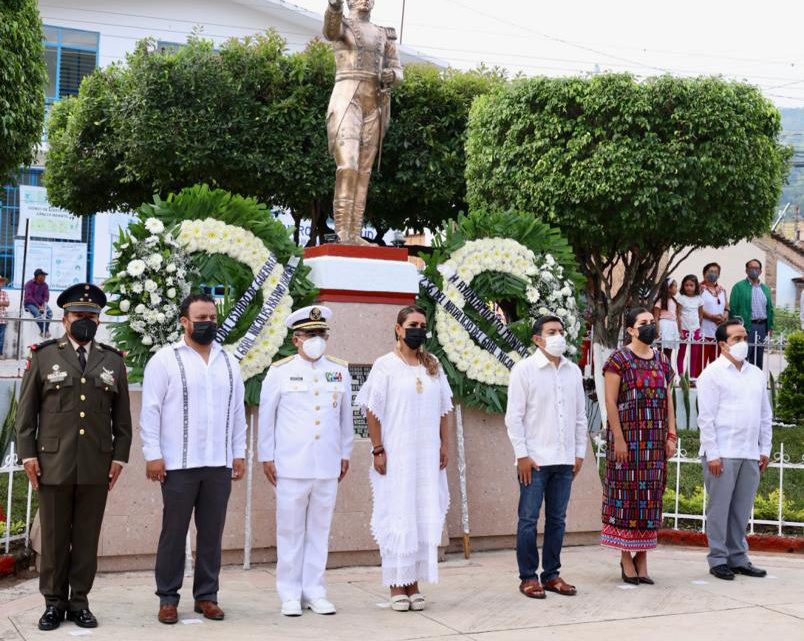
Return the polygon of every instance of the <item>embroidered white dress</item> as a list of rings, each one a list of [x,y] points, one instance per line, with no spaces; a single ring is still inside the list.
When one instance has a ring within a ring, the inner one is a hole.
[[[387,463],[385,475],[380,475],[371,466],[370,475],[374,501],[371,523],[372,533],[380,549],[384,585],[405,586],[421,580],[433,583],[438,581],[437,555],[449,502],[449,494],[446,471],[440,469],[440,419],[452,410],[452,393],[442,370],[435,377],[428,376],[424,368],[406,364],[394,353],[389,353],[375,361],[368,378],[356,397],[356,404],[374,415],[380,422]],[[421,381],[421,392],[417,392],[417,379]]]

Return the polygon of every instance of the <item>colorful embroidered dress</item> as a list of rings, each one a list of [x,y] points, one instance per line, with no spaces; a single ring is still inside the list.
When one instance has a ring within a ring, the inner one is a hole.
[[[617,402],[622,430],[628,449],[628,462],[620,464],[615,461],[613,431],[607,430],[607,455],[603,503],[601,545],[632,552],[654,549],[657,544],[657,533],[662,521],[662,500],[666,482],[666,454],[668,406],[667,399],[674,373],[668,359],[656,349],[651,359],[642,359],[626,347],[613,353],[604,367],[604,372],[612,372],[620,375],[620,386]]]

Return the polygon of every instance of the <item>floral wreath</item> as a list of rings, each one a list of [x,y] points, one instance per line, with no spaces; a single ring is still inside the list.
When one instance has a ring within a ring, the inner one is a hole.
[[[538,317],[550,314],[560,317],[565,326],[570,355],[576,353],[581,327],[575,289],[581,281],[571,248],[558,231],[534,219],[533,215],[514,212],[476,212],[450,223],[434,243],[435,251],[426,260],[425,275],[442,288],[443,293],[516,362],[523,357],[500,334],[496,327],[468,305],[457,287],[443,276],[454,274],[468,285],[482,300],[495,303],[495,311],[510,332],[526,346],[531,346],[531,327]],[[427,311],[430,334],[427,346],[440,360],[455,394],[467,405],[483,408],[490,412],[504,412],[510,370],[493,355],[481,347],[453,316],[422,292],[417,302]]]
[[[143,204],[138,213],[138,219],[123,232],[115,247],[117,254],[105,289],[112,295],[108,312],[113,315],[129,315],[128,322],[115,324],[112,329],[114,342],[126,352],[132,381],[141,381],[145,366],[152,353],[179,339],[178,304],[184,296],[203,287],[223,288],[224,296],[218,303],[219,323],[224,320],[272,253],[277,263],[255,298],[227,337],[225,348],[233,352],[258,314],[262,304],[277,286],[288,259],[303,252],[290,238],[287,230],[265,206],[254,200],[199,185],[172,195],[164,201],[157,197],[153,204]],[[300,263],[290,284],[289,290],[281,299],[273,315],[260,332],[257,341],[241,362],[241,372],[246,385],[246,403],[257,404],[264,374],[275,357],[293,353],[292,343],[284,321],[293,308],[313,303],[317,291],[308,277],[309,269]],[[160,310],[155,301],[168,301]],[[163,258],[160,262],[153,256],[156,252]]]

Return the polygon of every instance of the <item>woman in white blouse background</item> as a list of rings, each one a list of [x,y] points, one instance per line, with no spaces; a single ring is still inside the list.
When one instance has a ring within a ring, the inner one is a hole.
[[[357,395],[356,402],[366,413],[372,447],[373,465],[370,476],[374,499],[371,527],[381,553],[383,582],[390,590],[390,605],[395,611],[424,610],[425,600],[419,590],[418,581],[438,582],[437,559],[449,498],[446,473],[448,444],[448,415],[452,409],[451,392],[445,376],[436,358],[424,350],[427,320],[423,310],[415,305],[400,309],[395,328],[396,345],[392,351],[376,360],[365,384]]]

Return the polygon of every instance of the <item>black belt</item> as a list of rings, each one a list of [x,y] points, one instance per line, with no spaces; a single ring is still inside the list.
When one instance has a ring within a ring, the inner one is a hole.
[[[767,324],[767,319],[753,319],[751,322],[752,325],[756,325],[763,324],[761,325]]]

